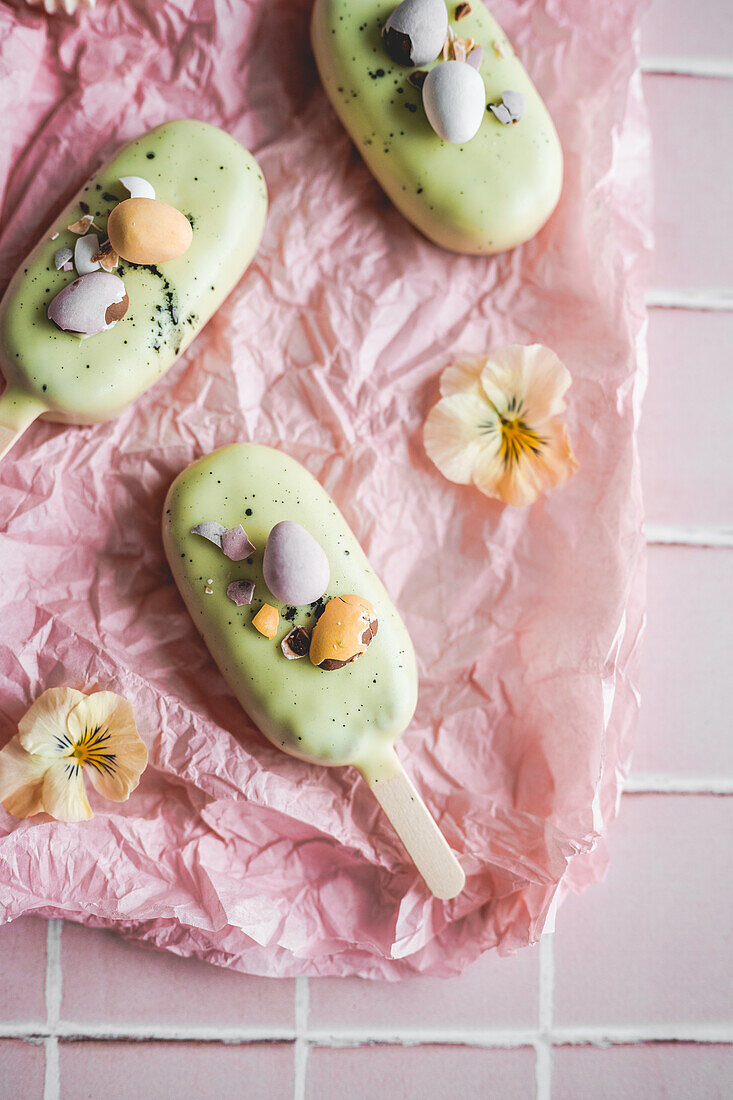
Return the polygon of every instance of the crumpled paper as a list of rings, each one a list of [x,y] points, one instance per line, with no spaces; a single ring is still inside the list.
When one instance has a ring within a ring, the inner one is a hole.
[[[96,817],[80,825],[13,819],[0,808],[0,921],[33,911],[108,928],[179,954],[258,974],[400,976],[457,973],[484,950],[510,953],[540,937],[555,899],[602,876],[605,832],[616,812],[638,708],[637,659],[643,616],[642,516],[635,431],[644,379],[644,283],[650,246],[648,136],[636,65],[637,1],[500,0],[493,6],[550,106],[565,151],[566,179],[560,207],[537,239],[507,255],[483,259],[447,254],[423,240],[390,205],[348,141],[319,84],[309,46],[307,0],[229,3],[218,0],[105,0],[92,12],[51,19],[20,4],[0,6],[0,102],[7,132],[0,146],[2,288],[51,215],[119,144],[164,120],[190,115],[221,125],[256,153],[273,200],[262,246],[242,283],[170,373],[116,421],[85,429],[37,422],[0,465],[0,743],[10,739],[26,706],[47,687],[109,688],[130,698],[152,762],[130,802],[117,806],[90,795]],[[232,697],[193,627],[168,572],[159,535],[160,508],[170,481],[193,459],[235,439],[280,446],[308,466],[338,502],[409,625],[422,676],[417,716],[399,744],[400,755],[467,871],[466,892],[448,904],[431,899],[367,788],[352,770],[311,767],[281,754],[257,732]],[[442,368],[455,356],[535,340],[552,346],[573,373],[568,424],[581,468],[570,484],[525,510],[511,510],[445,481],[424,455],[420,431]]]

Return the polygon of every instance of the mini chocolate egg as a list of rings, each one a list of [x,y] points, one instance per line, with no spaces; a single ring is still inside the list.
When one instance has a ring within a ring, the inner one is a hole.
[[[125,200],[112,209],[108,219],[107,232],[111,246],[120,257],[128,262],[147,265],[165,263],[184,254],[192,242],[193,231],[188,219],[177,209],[156,199],[137,197]]]
[[[129,299],[122,279],[113,274],[101,271],[95,271],[76,279],[61,290],[50,303],[47,311],[49,319],[62,330],[89,336],[108,330],[125,315],[129,306]]]
[[[463,61],[450,60],[434,66],[425,80],[422,91],[424,109],[431,126],[442,140],[455,144],[462,144],[474,137],[480,126],[486,109],[486,92],[482,77],[473,66]]]
[[[418,66],[435,60],[441,51],[448,31],[448,15],[445,0],[403,0],[387,19],[382,32],[387,50],[391,57],[400,64]]]
[[[345,595],[330,599],[312,631],[309,656],[312,663],[325,671],[337,670],[352,662],[365,653],[378,631],[378,621],[376,611],[371,603],[358,595]]]
[[[296,522],[286,520],[275,525],[270,532],[265,548],[263,560],[263,573],[265,582],[273,596],[285,604],[297,607],[316,602],[324,593],[330,580],[330,570],[328,560],[321,546],[306,529]]]

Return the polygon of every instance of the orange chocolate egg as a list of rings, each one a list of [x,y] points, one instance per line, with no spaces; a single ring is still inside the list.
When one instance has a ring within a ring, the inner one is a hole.
[[[161,264],[177,258],[187,251],[192,241],[193,231],[188,219],[177,209],[156,199],[138,197],[121,201],[110,213],[107,225],[107,232],[111,246],[121,258],[135,264]]]
[[[377,633],[378,625],[376,610],[370,602],[358,595],[344,595],[329,600],[312,633],[309,656],[312,663],[326,671],[337,670],[364,654]]]

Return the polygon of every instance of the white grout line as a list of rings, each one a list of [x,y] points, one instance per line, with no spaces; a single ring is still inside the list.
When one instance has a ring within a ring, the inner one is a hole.
[[[50,919],[47,926],[46,951],[46,983],[45,987],[46,1017],[45,1052],[46,1058],[45,1071],[44,1100],[60,1100],[60,1065],[57,1034],[61,1009],[62,985],[61,939],[63,921],[56,919]]]
[[[443,1045],[504,1049],[530,1046],[535,1048],[542,1039],[551,1045],[583,1045],[600,1046],[660,1042],[676,1042],[733,1044],[733,1023],[704,1025],[690,1024],[666,1024],[628,1027],[618,1026],[595,1026],[553,1027],[543,1036],[537,1029],[427,1028],[341,1028],[309,1028],[302,1036],[296,1036],[295,1029],[271,1028],[172,1027],[151,1025],[99,1024],[59,1025],[54,1034],[61,1042],[70,1040],[201,1042],[236,1044],[271,1042],[294,1042],[299,1038],[309,1046],[337,1048],[378,1044],[402,1046]],[[38,1042],[49,1037],[49,1030],[35,1023],[26,1024],[0,1024],[0,1037]]]
[[[691,778],[664,774],[634,773],[624,781],[623,788],[625,793],[673,794],[689,795],[733,795],[733,779],[729,779],[717,777]]]
[[[733,60],[726,58],[695,58],[675,56],[649,56],[641,59],[640,66],[642,72],[646,73],[708,77],[733,78]]]
[[[309,982],[307,977],[297,977],[295,984],[294,1007],[295,1039],[294,1048],[294,1100],[305,1100],[307,1065],[309,1046],[305,1038],[307,1030],[309,1009]]]
[[[710,1043],[733,1044],[733,1023],[704,1025],[694,1024],[666,1024],[643,1027],[601,1026],[589,1027],[553,1028],[552,1039],[554,1045],[589,1045],[598,1046],[669,1042]]]
[[[713,526],[709,527],[666,525],[647,524],[645,528],[646,540],[649,545],[681,545],[705,547],[733,547],[733,527]]]
[[[726,311],[733,310],[733,290],[704,288],[680,290],[674,289],[657,288],[646,291],[645,301],[647,308],[662,308],[719,311]]]
[[[554,933],[547,933],[540,938],[539,949],[538,1016],[539,1026],[539,1037],[535,1045],[536,1055],[536,1100],[551,1100],[552,1086],[553,1053],[550,1037],[553,1025],[555,973],[554,944]]]
[[[45,1039],[52,1035],[62,1042],[80,1040],[127,1041],[206,1042],[229,1044],[272,1042],[294,1042],[297,1038],[294,1028],[271,1026],[237,1026],[179,1025],[123,1023],[102,1023],[65,1021],[59,1023],[52,1032],[46,1027],[40,1027],[36,1024],[0,1023],[0,1038],[13,1038],[33,1040]]]

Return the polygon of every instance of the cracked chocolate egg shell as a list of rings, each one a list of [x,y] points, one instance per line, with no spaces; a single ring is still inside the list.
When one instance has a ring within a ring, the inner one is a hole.
[[[333,671],[341,668],[363,655],[377,634],[378,622],[375,608],[369,601],[357,595],[347,595],[331,598],[313,629],[309,654],[312,663],[325,671]]]
[[[48,307],[48,317],[59,329],[87,336],[95,335],[108,329],[124,316],[129,306],[129,299],[122,279],[114,274],[101,271],[95,271],[77,278],[65,287],[53,298]]]
[[[443,0],[403,0],[387,19],[382,32],[387,50],[391,57],[399,64],[417,66],[429,63],[437,58],[442,49],[448,29],[448,17],[446,5]]]

